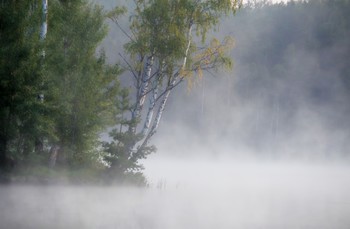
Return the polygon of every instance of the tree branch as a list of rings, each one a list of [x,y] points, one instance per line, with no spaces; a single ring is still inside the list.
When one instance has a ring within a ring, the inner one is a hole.
[[[135,72],[135,71],[131,65],[121,54],[122,53],[118,53],[119,55],[128,66],[132,74],[135,79],[136,80],[137,80],[137,76]]]
[[[130,39],[130,41],[135,42],[135,40],[124,30],[120,24],[119,25],[118,19],[111,17],[110,19],[113,21],[122,32],[122,33]]]

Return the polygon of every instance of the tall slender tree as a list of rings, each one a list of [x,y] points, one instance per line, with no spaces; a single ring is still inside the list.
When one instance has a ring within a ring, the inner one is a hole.
[[[33,139],[42,133],[41,124],[44,121],[38,115],[44,107],[37,99],[37,97],[42,80],[42,76],[40,68],[40,55],[39,30],[40,16],[37,5],[37,1],[23,1],[2,1],[0,7],[0,91],[0,167],[4,168],[8,168],[16,162],[23,161],[33,150]]]
[[[125,8],[119,7],[107,14],[130,40],[125,46],[125,55],[121,55],[127,69],[132,77],[134,86],[131,98],[134,102],[130,109],[129,122],[125,122],[126,127],[119,129],[124,131],[113,131],[111,135],[115,141],[106,145],[106,149],[114,160],[110,160],[112,169],[116,167],[123,172],[130,170],[136,170],[140,168],[138,164],[139,159],[144,158],[155,149],[149,145],[150,140],[157,130],[169,97],[173,89],[185,80],[192,82],[194,73],[201,77],[203,71],[218,69],[222,67],[231,67],[232,63],[227,52],[233,44],[232,38],[228,37],[221,42],[215,38],[205,46],[207,32],[214,28],[219,22],[222,15],[237,11],[240,5],[240,1],[222,0],[218,1],[182,0],[141,0],[136,2],[135,10],[131,15],[130,28],[127,30],[122,28],[118,20],[121,14],[125,12]],[[129,161],[129,167],[120,168],[121,161]],[[200,43],[205,47],[199,47]]]
[[[48,25],[48,20],[47,22],[48,14],[48,0],[42,0],[42,20],[41,31],[40,36],[41,40],[44,40],[46,37]]]
[[[86,1],[52,1],[50,5],[50,30],[46,38],[46,56],[45,60],[48,92],[45,96],[45,103],[50,104],[54,111],[52,115],[54,122],[54,135],[50,138],[51,153],[49,165],[53,167],[57,160],[65,165],[83,165],[96,159],[98,139],[100,132],[107,122],[107,117],[116,110],[117,96],[120,91],[117,76],[121,70],[116,66],[106,66],[104,53],[96,57],[96,49],[106,34],[107,30],[104,24],[104,15],[101,7],[94,6]]]

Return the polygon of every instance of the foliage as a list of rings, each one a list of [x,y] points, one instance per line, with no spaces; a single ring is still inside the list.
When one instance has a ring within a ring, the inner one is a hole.
[[[49,103],[55,111],[52,115],[55,123],[55,134],[56,138],[50,139],[53,143],[59,145],[60,149],[60,156],[63,163],[83,164],[90,160],[94,159],[98,142],[98,134],[106,124],[110,122],[106,118],[116,112],[115,99],[119,91],[119,85],[115,78],[120,72],[117,66],[110,67],[105,64],[105,58],[102,52],[97,59],[95,56],[97,46],[106,34],[106,29],[104,25],[104,19],[101,7],[93,7],[78,1],[66,5],[56,2],[51,3],[50,8],[52,12],[49,17],[51,32],[48,34],[46,43],[47,55],[45,61],[46,75],[48,79],[47,83],[49,90],[46,97],[46,103]]]
[[[0,4],[0,42],[1,46],[0,72],[1,76],[0,87],[1,98],[0,123],[0,168],[12,173],[15,180],[25,180],[31,176],[41,180],[51,179],[55,180],[66,175],[71,179],[85,179],[81,171],[90,171],[91,175],[87,175],[88,179],[95,177],[101,177],[104,168],[99,141],[101,132],[112,122],[113,118],[119,111],[119,103],[118,96],[122,92],[118,79],[121,70],[117,65],[113,66],[107,65],[103,51],[97,54],[98,45],[106,35],[105,17],[101,7],[95,6],[83,0],[75,1],[50,1],[49,10],[49,31],[44,42],[40,37],[40,26],[42,22],[42,13],[40,1],[6,1]],[[54,168],[48,169],[49,160],[56,162],[51,164]],[[72,170],[72,174],[63,172]],[[42,95],[38,100],[38,95]]]
[[[42,127],[49,121],[39,115],[46,108],[37,98],[43,78],[40,68],[41,56],[39,51],[41,46],[39,42],[38,29],[35,25],[41,20],[38,15],[38,11],[34,6],[36,1],[4,1],[0,6],[0,77],[1,75],[0,85],[0,167],[8,169],[12,164],[25,159],[28,155],[35,147],[35,138],[38,136],[47,132],[50,127]]]
[[[127,12],[124,7],[118,7],[106,14],[130,40],[124,45],[125,55],[121,55],[126,68],[133,80],[133,87],[130,98],[134,101],[128,109],[130,113],[123,116],[125,120],[110,133],[113,141],[105,144],[105,148],[108,153],[107,161],[110,165],[110,170],[116,170],[122,173],[139,171],[143,168],[138,163],[140,159],[144,159],[149,154],[155,151],[155,147],[149,145],[150,139],[156,132],[171,91],[184,80],[193,81],[192,73],[197,73],[201,78],[203,71],[215,70],[225,67],[232,68],[232,62],[227,53],[233,45],[232,38],[225,38],[223,42],[213,39],[209,44],[205,44],[207,32],[216,27],[221,17],[237,10],[240,2],[227,0],[219,1],[171,0],[140,0],[135,2],[135,9],[130,15],[130,24],[128,29],[122,27],[119,21],[119,17]]]

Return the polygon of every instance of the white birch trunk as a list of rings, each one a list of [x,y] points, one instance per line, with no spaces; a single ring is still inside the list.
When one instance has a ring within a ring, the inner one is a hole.
[[[178,74],[171,82],[169,86],[168,86],[166,90],[167,90],[159,106],[156,117],[155,118],[151,129],[148,133],[141,145],[140,148],[141,148],[145,147],[148,143],[150,139],[156,132],[159,126],[160,122],[162,116],[168,99],[173,88],[173,87],[179,79],[179,78]],[[191,44],[192,38],[192,32],[193,24],[194,23],[190,22],[189,28],[187,36],[188,37],[188,41],[184,56],[182,67],[183,71],[185,69],[187,62],[188,55]],[[151,112],[152,114],[153,117],[153,108]],[[152,120],[148,120],[149,122]]]
[[[165,106],[169,97],[171,90],[168,90],[164,96],[158,109],[157,114],[157,115],[154,120],[151,130],[150,130],[145,138],[142,143],[140,147],[140,149],[141,149],[146,146],[149,142],[151,138],[156,132],[159,126],[162,115],[165,108]]]
[[[192,38],[192,34],[193,22],[190,22],[189,28],[187,36],[188,40],[188,42],[185,52],[185,54],[182,67],[183,71],[185,69],[187,62],[188,55],[191,44]]]
[[[141,112],[146,98],[146,92],[147,92],[150,79],[154,60],[154,56],[152,54],[151,56],[147,58],[145,69],[141,77],[137,90],[136,102],[135,107],[131,115],[133,120],[137,119],[141,116]],[[132,125],[129,129],[130,132],[135,134],[136,132],[136,127]],[[134,146],[130,147],[133,148]]]
[[[150,103],[149,107],[145,121],[145,123],[142,131],[142,135],[145,136],[148,132],[150,128],[151,122],[153,117],[155,105],[156,105],[156,101],[158,94],[158,81],[156,80],[152,83],[154,83],[153,87],[154,89],[151,97],[150,98]]]
[[[170,85],[170,89],[166,92],[158,110],[157,115],[153,124],[151,132],[151,137],[155,133],[158,127],[164,110],[171,91],[176,82],[178,78],[179,77],[175,77],[172,81]],[[188,55],[191,44],[191,41],[192,37],[191,37],[193,25],[191,21],[189,28],[187,36],[188,38],[188,43],[185,52],[182,68],[185,69],[187,62]]]
[[[139,105],[142,111],[142,107],[145,101],[149,83],[151,75],[154,60],[154,56],[152,54],[147,60],[145,71],[141,80],[141,88],[140,92]]]
[[[165,106],[169,97],[171,90],[168,90],[166,94],[165,94],[163,99],[158,110],[157,115],[154,121],[154,123],[152,127],[151,134],[151,136],[153,136],[158,128],[163,112],[165,108]]]
[[[48,22],[47,24],[48,10],[48,0],[42,0],[42,23],[41,28],[40,37],[42,41],[45,40],[47,32],[47,28],[48,26],[47,27]]]
[[[48,0],[42,0],[42,23],[40,33],[40,39],[42,42],[46,39],[48,24]],[[49,168],[51,168],[55,167],[57,158],[59,153],[59,149],[60,149],[59,145],[55,144],[51,147],[49,154],[50,154],[49,161]],[[40,95],[39,93],[39,98],[43,103],[44,99],[44,94],[42,93]],[[45,57],[45,50],[42,50],[42,54],[43,60]]]

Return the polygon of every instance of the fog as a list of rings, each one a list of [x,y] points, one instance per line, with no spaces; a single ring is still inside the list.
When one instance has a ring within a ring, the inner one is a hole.
[[[256,228],[349,228],[350,201],[349,197],[350,185],[349,167],[325,165],[306,165],[285,163],[237,162],[230,161],[210,162],[203,160],[195,162],[171,160],[167,162],[150,166],[149,174],[155,183],[148,188],[106,187],[83,187],[47,186],[43,187],[13,186],[1,187],[0,192],[1,220],[1,228],[138,228]]]
[[[203,79],[197,80],[194,87],[190,90],[185,86],[178,88],[169,104],[161,127],[155,140],[160,152],[171,155],[178,153],[186,155],[212,153],[218,156],[222,154],[251,156],[275,159],[279,158],[303,160],[347,160],[349,155],[349,85],[346,81],[349,62],[348,53],[350,45],[345,35],[334,35],[329,42],[326,34],[319,34],[327,13],[321,13],[311,9],[300,11],[291,5],[282,7],[278,5],[252,10],[244,10],[234,17],[224,20],[218,31],[214,36],[221,37],[225,34],[231,34],[235,39],[235,48],[231,51],[235,64],[232,72],[212,72]],[[320,18],[317,23],[314,18]]]
[[[231,54],[235,63],[233,72],[225,71],[213,72],[196,81],[190,91],[185,83],[175,90],[166,108],[161,125],[153,141],[159,150],[143,161],[149,186],[144,188],[109,186],[4,186],[0,187],[0,228],[120,228],[124,229],[219,228],[318,228],[350,228],[350,183],[349,150],[350,124],[348,115],[350,110],[349,97],[349,84],[344,78],[348,72],[350,47],[347,32],[337,33],[328,42],[326,34],[319,34],[317,25],[322,23],[323,14],[311,7],[304,18],[291,9],[276,6],[243,12],[224,20],[215,36],[222,37],[227,34],[234,36],[236,45]],[[110,34],[103,46],[121,47],[117,29],[112,27]],[[105,50],[111,61],[118,57],[111,47]],[[106,6],[111,3],[105,0]]]

